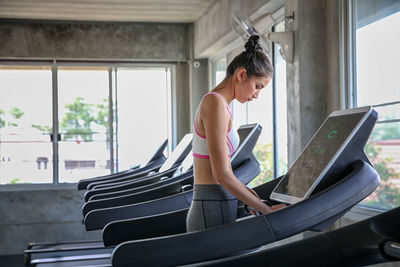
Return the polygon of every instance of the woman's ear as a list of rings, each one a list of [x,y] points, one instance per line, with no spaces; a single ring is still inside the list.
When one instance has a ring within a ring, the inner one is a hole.
[[[236,78],[238,82],[242,82],[246,80],[247,78],[247,74],[245,68],[241,67],[242,68],[238,68],[236,72]]]

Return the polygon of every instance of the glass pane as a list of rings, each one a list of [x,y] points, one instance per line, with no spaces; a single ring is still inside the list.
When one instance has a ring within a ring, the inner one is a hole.
[[[372,133],[369,141],[365,149],[366,152],[375,168],[380,175],[381,181],[377,190],[361,203],[370,206],[380,209],[389,209],[400,206],[400,122],[395,123],[381,123],[376,125]]]
[[[103,68],[89,68],[61,67],[58,72],[59,106],[59,131],[61,134],[61,140],[59,143],[59,182],[76,182],[83,178],[104,175],[110,173],[110,167],[109,128],[108,120],[109,108],[108,102],[109,92],[109,85],[108,70]]]
[[[247,102],[243,104],[237,101],[238,100],[233,100],[231,104],[232,115],[236,127],[240,127],[240,126],[248,123],[247,118],[247,110],[248,104]]]
[[[118,141],[118,169],[126,169],[145,162],[150,158],[157,148],[168,136],[168,100],[167,75],[168,73],[165,68],[134,68],[130,69],[122,68],[117,70],[117,85],[118,119],[117,131]]]
[[[272,112],[273,108],[272,97],[272,82],[267,87],[263,88],[259,95],[258,99],[248,103],[248,123],[259,123],[263,128],[260,136],[253,150],[253,152],[260,164],[261,172],[258,177],[253,180],[250,184],[251,187],[256,186],[264,183],[272,179],[274,175],[273,164],[273,116]]]
[[[222,58],[214,63],[215,75],[215,82],[214,87],[218,85],[219,83],[223,81],[226,75],[226,70],[227,66],[226,62],[226,58]]]
[[[16,67],[6,66],[0,67],[0,82],[2,86],[0,88],[0,184],[31,183],[51,183],[53,180],[52,145],[49,134],[52,130],[52,75],[50,67],[34,67],[20,66]]]
[[[371,5],[371,1],[357,1],[357,28],[356,32],[357,82],[357,106],[378,104],[400,100],[400,75],[398,75],[398,65],[400,61],[400,34],[395,34],[399,31],[400,23],[400,13],[398,9],[399,4],[395,5],[389,15],[382,17],[382,12],[391,10],[390,6],[382,6],[382,9],[374,10],[365,10]],[[375,1],[375,7],[382,5],[385,1]]]
[[[396,104],[393,104],[382,106],[375,107],[375,110],[378,112],[379,116],[379,121],[396,120],[400,119],[400,103]]]
[[[277,134],[276,138],[277,144],[277,150],[278,168],[277,172],[278,176],[280,176],[286,173],[288,168],[288,158],[287,153],[288,149],[287,140],[287,102],[286,79],[286,61],[284,61],[279,51],[279,45],[274,43],[274,60],[275,64],[274,69],[275,74],[274,77],[275,81],[276,97],[276,120]],[[275,32],[284,31],[284,21],[283,21],[275,26]]]

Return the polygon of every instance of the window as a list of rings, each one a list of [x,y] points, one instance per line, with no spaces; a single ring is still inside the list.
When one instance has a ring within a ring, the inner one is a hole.
[[[116,133],[118,142],[117,169],[126,169],[132,167],[137,164],[144,162],[150,158],[156,149],[168,135],[168,107],[167,72],[165,68],[118,68],[117,73],[117,94],[118,120]],[[140,153],[135,152],[140,150]]]
[[[58,67],[58,115],[60,139],[58,142],[59,166],[59,182],[76,182],[80,179],[86,177],[93,177],[103,175],[110,173],[109,119],[109,97],[108,68],[80,68],[75,66],[73,67]]]
[[[226,58],[224,57],[220,59],[213,62],[214,75],[213,76],[213,87],[217,86],[219,83],[223,81],[226,75],[226,69],[227,67]]]
[[[284,61],[279,51],[279,46],[275,43],[273,44],[274,48],[274,54],[273,58],[274,62],[274,90],[275,98],[274,96],[275,108],[275,118],[276,124],[275,129],[276,157],[276,176],[280,176],[285,174],[288,169],[288,157],[287,153],[288,149],[287,140],[287,101],[286,78],[286,61]],[[283,21],[274,26],[274,31],[279,32],[285,31],[284,23]]]
[[[108,174],[114,170],[125,169],[146,162],[158,147],[167,137],[171,138],[171,68],[167,66],[129,66],[85,65],[77,63],[61,63],[39,66],[34,63],[27,63],[23,65],[4,65],[0,66],[0,108],[0,184],[53,183],[72,183],[84,178]]]
[[[53,173],[52,144],[50,140],[52,117],[52,76],[51,67],[47,66],[40,67],[30,66],[0,66],[0,80],[2,85],[0,88],[0,184],[33,183],[51,183],[53,179]]]
[[[396,34],[400,26],[400,1],[371,0],[367,1],[356,0],[352,2],[355,11],[353,21],[353,35],[356,75],[354,93],[354,106],[373,105],[378,113],[378,121],[372,133],[365,150],[371,161],[381,177],[381,183],[377,190],[361,203],[367,206],[385,210],[400,206],[400,77],[398,73],[398,65],[400,61],[400,35]]]

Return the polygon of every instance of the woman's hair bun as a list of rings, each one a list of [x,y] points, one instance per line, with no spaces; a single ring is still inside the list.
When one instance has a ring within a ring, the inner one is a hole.
[[[260,41],[260,37],[257,35],[251,35],[245,45],[245,51],[236,56],[228,66],[226,71],[227,75],[226,77],[233,75],[238,68],[244,68],[246,71],[248,76],[267,77],[273,77],[273,69],[272,65],[267,56],[264,52],[261,45]]]
[[[258,35],[251,35],[245,45],[245,48],[247,53],[252,54],[256,52],[257,51],[262,51],[262,48],[259,42],[260,38]]]

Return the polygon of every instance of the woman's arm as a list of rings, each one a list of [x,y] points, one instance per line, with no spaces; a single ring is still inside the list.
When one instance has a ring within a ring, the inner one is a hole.
[[[227,134],[230,117],[226,109],[226,104],[216,96],[208,96],[203,102],[204,105],[200,114],[205,133],[207,137],[207,142],[213,176],[217,179],[217,181],[233,195],[241,201],[264,214],[268,213],[278,208],[278,206],[270,207],[261,201],[257,194],[252,193],[249,188],[239,181],[234,175],[232,170],[230,161],[227,155]]]

